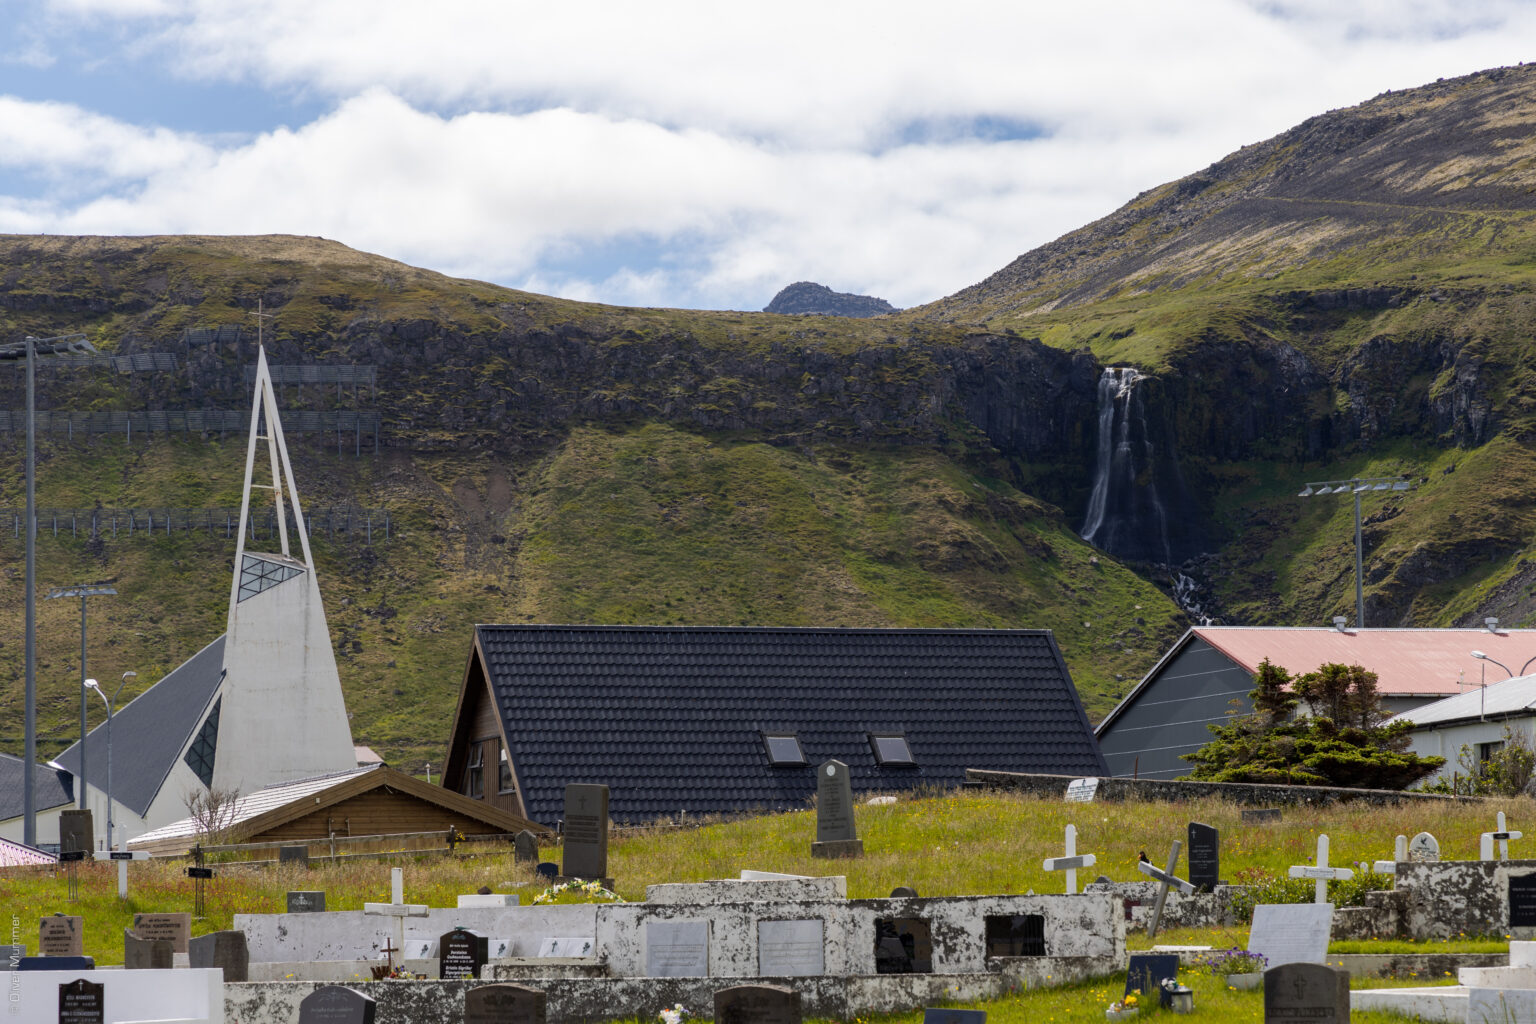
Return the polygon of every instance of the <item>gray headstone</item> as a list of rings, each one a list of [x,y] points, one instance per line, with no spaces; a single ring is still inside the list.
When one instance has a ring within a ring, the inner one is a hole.
[[[1440,848],[1438,842],[1434,836],[1427,832],[1420,832],[1413,837],[1409,844],[1408,856],[1409,862],[1419,863],[1438,862],[1440,858]]]
[[[1268,1024],[1283,1022],[1305,1021],[1309,1024],[1349,1024],[1349,972],[1321,964],[1291,963],[1271,968],[1264,973],[1264,1021]]]
[[[927,920],[918,918],[892,918],[875,920],[875,956],[876,974],[932,973],[932,951],[931,926]]]
[[[986,952],[987,957],[1017,957],[1026,956],[1037,957],[1047,955],[1044,937],[1044,916],[1039,914],[1024,914],[1020,915],[987,915],[984,920]]]
[[[509,983],[496,983],[471,988],[466,992],[463,1024],[546,1024],[546,994],[540,990]]]
[[[455,980],[467,978],[479,979],[481,969],[488,960],[488,937],[463,928],[457,928],[439,937],[439,980]]]
[[[83,952],[83,917],[56,914],[40,920],[39,931],[39,953],[43,956],[80,956]]]
[[[528,830],[521,830],[514,838],[514,860],[519,863],[527,862],[532,863],[538,861],[539,853],[539,848],[536,835]]]
[[[606,785],[568,784],[564,792],[564,820],[562,870],[563,876],[587,879],[601,879],[607,877],[608,823],[609,789]]]
[[[986,1011],[945,1008],[924,1008],[923,1024],[986,1024]]]
[[[1271,968],[1293,962],[1322,964],[1326,957],[1334,909],[1332,904],[1258,904],[1254,909],[1247,952],[1262,954]]]
[[[375,1024],[375,1003],[373,999],[354,990],[339,986],[330,985],[315,990],[303,999],[299,1006],[298,1024]]]
[[[136,934],[128,929],[124,929],[124,969],[172,969],[174,960],[172,943],[166,939],[149,939]]]
[[[287,913],[315,913],[324,912],[326,908],[326,893],[322,889],[312,891],[288,891],[286,899]]]
[[[714,998],[714,1021],[718,1024],[801,1024],[803,1019],[799,992],[785,987],[772,985],[740,985],[718,990]]]
[[[134,915],[132,930],[142,940],[165,940],[170,942],[175,953],[187,953],[191,930],[191,913],[147,913]]]
[[[95,851],[92,811],[83,809],[61,810],[59,820],[60,852],[65,853],[83,851],[89,856]]]
[[[85,979],[79,979],[59,986],[58,1024],[106,1024],[105,1011],[105,985],[91,982]]]
[[[1220,882],[1219,847],[1219,832],[1216,828],[1197,822],[1190,822],[1187,829],[1188,840],[1187,853],[1189,875],[1187,880],[1199,890],[1211,893]]]
[[[817,842],[832,842],[856,840],[857,836],[853,810],[851,783],[847,765],[837,760],[829,760],[817,768]]]
[[[650,977],[708,977],[709,920],[678,920],[670,921],[648,920],[644,927],[646,974]]]
[[[225,930],[190,939],[188,944],[189,964],[190,968],[222,968],[224,983],[248,982],[249,966],[249,950],[245,932],[238,930]]]
[[[825,974],[824,949],[824,925],[820,919],[760,921],[758,925],[758,975],[765,977],[816,976]]]
[[[294,863],[305,867],[309,867],[309,846],[305,845],[297,845],[283,846],[279,848],[279,863]]]
[[[1241,821],[1255,823],[1278,821],[1282,820],[1282,811],[1278,808],[1250,808],[1241,810]]]

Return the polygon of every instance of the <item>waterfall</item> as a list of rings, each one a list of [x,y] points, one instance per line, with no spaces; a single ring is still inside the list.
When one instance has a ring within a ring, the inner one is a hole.
[[[1093,487],[1080,537],[1114,555],[1169,564],[1173,562],[1168,533],[1168,512],[1158,485],[1157,455],[1148,426],[1145,404],[1136,383],[1147,378],[1132,367],[1107,367],[1099,379],[1097,390],[1097,444]]]

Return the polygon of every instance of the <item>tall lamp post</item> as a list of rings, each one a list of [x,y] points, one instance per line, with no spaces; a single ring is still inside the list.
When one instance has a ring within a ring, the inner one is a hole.
[[[0,360],[25,359],[26,423],[25,461],[25,626],[24,630],[25,670],[25,738],[23,782],[23,840],[26,845],[36,846],[36,809],[34,772],[36,763],[35,550],[35,359],[38,354],[96,353],[82,333],[39,339],[29,335],[21,342],[0,345]]]
[[[96,691],[106,704],[107,712],[106,726],[107,764],[106,796],[107,816],[107,848],[112,850],[114,833],[114,824],[112,794],[112,737],[111,728],[115,702],[122,689],[130,678],[136,678],[137,672],[130,670],[122,674],[120,683],[110,700],[95,679],[86,679],[87,687]]]
[[[83,810],[86,806],[87,687],[91,681],[87,677],[87,599],[92,596],[115,596],[117,592],[113,587],[106,585],[83,585],[72,587],[54,589],[46,596],[50,599],[79,597],[81,612],[81,646],[80,667],[81,675],[80,698],[80,761],[78,806]]]
[[[1365,628],[1363,593],[1363,552],[1361,518],[1361,494],[1368,492],[1387,492],[1406,491],[1411,489],[1411,483],[1402,477],[1385,477],[1381,478],[1356,478],[1315,482],[1308,482],[1297,496],[1302,498],[1332,494],[1352,493],[1354,500],[1355,578],[1356,586],[1356,628]]]

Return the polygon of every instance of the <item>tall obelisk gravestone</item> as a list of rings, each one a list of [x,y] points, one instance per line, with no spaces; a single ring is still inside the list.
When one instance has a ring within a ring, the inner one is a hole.
[[[847,765],[837,760],[829,760],[817,768],[817,838],[811,848],[811,856],[829,858],[861,856],[863,852],[863,842],[857,838],[854,818],[851,782]]]

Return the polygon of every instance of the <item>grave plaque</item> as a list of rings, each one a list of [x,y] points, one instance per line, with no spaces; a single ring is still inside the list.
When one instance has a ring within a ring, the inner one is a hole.
[[[1096,777],[1073,780],[1069,783],[1064,796],[1064,802],[1077,802],[1088,803],[1094,800],[1100,780]]]
[[[722,989],[716,992],[714,999],[714,1021],[718,1024],[801,1024],[802,1018],[800,993],[786,987],[770,985],[741,985]]]
[[[85,979],[79,979],[59,986],[58,1024],[106,1024],[105,1011],[105,985],[91,982]]]
[[[467,978],[479,979],[481,969],[488,960],[488,937],[462,928],[456,928],[439,938],[439,980],[455,980]]]
[[[765,977],[821,975],[825,973],[823,921],[799,920],[759,921],[758,926],[758,974]]]
[[[191,927],[191,913],[147,913],[134,915],[132,930],[140,938],[146,940],[164,940],[171,941],[174,953],[187,953]]]
[[[536,835],[532,832],[525,829],[516,834],[514,838],[514,857],[516,863],[534,863],[538,861],[539,849]]]
[[[928,920],[916,918],[875,919],[875,958],[876,974],[932,973],[931,930]]]
[[[606,785],[568,784],[564,792],[564,820],[562,870],[563,876],[587,879],[604,879],[607,875],[609,789]]]
[[[1036,914],[1019,915],[986,915],[985,920],[986,957],[1033,957],[1046,955],[1044,936],[1044,916]]]
[[[548,937],[540,943],[536,956],[543,958],[576,958],[592,956],[595,946],[595,937]]]
[[[1179,957],[1175,954],[1142,954],[1132,953],[1129,958],[1127,977],[1124,993],[1128,994],[1134,991],[1140,992],[1145,1000],[1150,1000],[1153,993],[1158,993],[1159,1005],[1166,1005],[1170,1002],[1161,986],[1164,979],[1177,977],[1179,966]]]
[[[1421,863],[1438,862],[1440,858],[1440,850],[1438,842],[1434,836],[1427,832],[1420,832],[1413,837],[1409,844],[1408,853],[1409,862]]]
[[[1508,878],[1509,927],[1536,927],[1536,874],[1512,875]]]
[[[1212,892],[1219,883],[1219,831],[1215,828],[1196,821],[1188,824],[1188,843],[1187,850],[1189,881],[1201,892]]]
[[[288,891],[287,896],[287,913],[315,913],[324,912],[326,908],[326,891]]]
[[[859,856],[863,851],[862,842],[857,839],[850,775],[846,764],[836,760],[830,760],[817,767],[817,833],[811,849],[812,856],[826,857]]]
[[[308,868],[309,864],[309,846],[305,845],[297,845],[283,846],[279,848],[279,864],[292,863]]]
[[[60,853],[83,852],[89,856],[95,849],[93,831],[92,814],[90,810],[77,809],[61,811],[59,821]]]
[[[375,1024],[375,1001],[359,992],[342,986],[328,985],[312,992],[299,1003],[298,1024]]]
[[[708,977],[709,920],[684,920],[666,921],[650,920],[645,923],[646,974],[650,977]]]
[[[1254,910],[1247,952],[1263,955],[1271,968],[1297,962],[1320,964],[1324,962],[1329,939],[1334,908],[1332,904],[1303,904],[1257,905]]]
[[[466,992],[463,1024],[545,1024],[547,999],[544,991],[509,983],[496,983],[471,988]]]
[[[188,944],[189,964],[190,968],[221,968],[225,983],[244,982],[248,981],[249,963],[249,951],[245,932],[238,930],[223,930],[190,939]]]
[[[83,952],[83,918],[78,916],[55,915],[40,920],[39,937],[39,955],[44,956],[81,956]]]
[[[125,928],[124,933],[124,969],[153,969],[168,970],[173,967],[173,945],[168,939],[148,939]]]
[[[1241,810],[1241,820],[1246,823],[1260,823],[1281,821],[1283,812],[1278,808],[1249,808]]]
[[[986,1024],[986,1011],[944,1008],[924,1008],[923,1024]]]
[[[1290,1021],[1305,1021],[1309,1024],[1349,1024],[1349,972],[1314,963],[1290,963],[1271,968],[1264,973],[1264,1019],[1267,1024]]]

